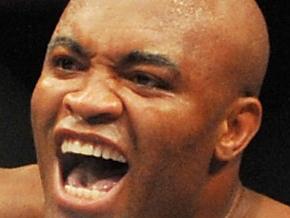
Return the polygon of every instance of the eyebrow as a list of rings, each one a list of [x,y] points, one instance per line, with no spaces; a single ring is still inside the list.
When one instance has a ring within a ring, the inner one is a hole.
[[[137,50],[133,50],[135,51],[130,52],[119,61],[119,65],[122,66],[129,67],[133,65],[142,64],[149,65],[172,68],[173,70],[178,71],[178,67],[177,66],[174,62],[164,55],[147,52]]]
[[[47,49],[48,52],[52,51],[55,48],[59,46],[62,46],[67,48],[73,52],[80,56],[87,57],[91,56],[90,55],[90,52],[84,48],[81,44],[71,38],[67,37],[54,37],[49,43]]]
[[[118,62],[118,67],[129,67],[140,64],[157,66],[160,67],[165,67],[170,68],[176,75],[174,76],[176,76],[180,73],[179,69],[177,65],[174,61],[170,60],[170,58],[165,55],[161,54],[157,54],[149,52],[137,50],[133,50],[133,51],[127,54],[121,58]],[[81,44],[69,37],[62,36],[60,37],[56,37],[52,39],[48,45],[47,51],[49,52],[53,50],[55,48],[59,46],[62,46],[67,48],[78,55],[85,57],[89,57],[92,56],[91,52],[84,48]]]

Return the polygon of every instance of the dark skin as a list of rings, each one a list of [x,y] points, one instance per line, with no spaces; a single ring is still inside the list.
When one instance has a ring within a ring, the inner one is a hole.
[[[41,185],[38,168],[36,164],[13,169],[1,169],[0,172],[1,179],[1,183],[0,187],[1,191],[0,206],[0,216],[3,218],[40,218],[44,217],[42,208],[44,200]],[[235,213],[241,214],[240,217],[247,218],[271,218],[279,216],[280,217],[289,217],[289,208],[286,206],[265,196],[261,195],[243,187],[243,194],[240,202],[237,206],[235,210],[238,210]],[[236,217],[237,216],[231,215],[226,218]],[[18,181],[23,181],[20,183],[16,182]]]
[[[41,76],[35,89],[32,100],[32,120],[41,176],[45,195],[45,217],[167,217],[211,218],[248,217],[258,218],[273,217],[290,217],[289,208],[281,204],[243,188],[238,177],[241,154],[259,128],[261,120],[262,106],[257,98],[268,61],[268,38],[264,20],[254,1],[245,1],[241,4],[237,1],[218,1],[214,3],[207,1],[148,1],[143,4],[129,1],[115,8],[115,1],[71,1],[51,40]],[[59,161],[56,154],[60,146],[54,134],[61,135],[66,127],[77,137],[103,135],[117,144],[124,153],[130,165],[128,175],[120,187],[119,191],[109,197],[105,203],[101,198],[94,201],[73,197],[66,193],[59,178]]]
[[[1,179],[0,184],[0,191],[1,195],[0,200],[0,218],[38,218],[43,217],[43,211],[42,209],[44,200],[41,185],[39,174],[38,165],[29,165],[21,167],[12,169],[0,169],[0,175]]]

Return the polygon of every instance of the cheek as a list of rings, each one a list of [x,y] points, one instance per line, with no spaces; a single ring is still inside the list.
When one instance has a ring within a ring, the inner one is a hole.
[[[163,100],[158,99],[150,101],[137,102],[131,108],[131,113],[130,113],[139,143],[144,144],[144,146],[152,147],[157,144],[158,146],[148,150],[164,150],[164,151],[173,149],[174,153],[185,146],[191,144],[191,139],[196,137],[203,128],[203,119],[195,106],[194,102],[189,104],[180,100],[173,99],[171,100]]]
[[[168,209],[168,205],[174,205],[177,200],[186,209],[192,202],[192,192],[197,195],[208,175],[208,170],[213,150],[214,137],[213,136],[215,131],[210,129],[205,121],[209,121],[206,117],[193,101],[189,104],[180,100],[174,100],[170,101],[157,99],[150,102],[146,99],[135,98],[134,102],[127,106],[130,117],[136,136],[136,149],[132,157],[134,158],[132,166],[134,171],[134,180],[131,187],[136,195],[130,197],[137,202],[142,202],[145,209],[152,210],[157,204],[161,207],[164,206],[164,210]],[[136,201],[134,197],[138,198]]]
[[[200,116],[197,115],[198,118],[194,119],[194,110],[191,111],[184,108],[182,109],[174,109],[168,112],[152,110],[153,111],[147,113],[146,119],[143,124],[141,132],[142,135],[140,141],[140,150],[144,153],[148,154],[147,158],[154,157],[156,161],[151,167],[156,167],[156,162],[163,168],[177,167],[174,163],[178,165],[185,165],[193,163],[193,158],[196,165],[200,164],[196,157],[198,155],[202,156],[205,158],[208,154],[210,147],[206,142],[206,136],[202,133],[205,131],[204,126],[200,119]],[[183,169],[189,169],[188,166]],[[147,124],[149,128],[146,128]]]
[[[136,141],[135,144],[135,152],[132,156],[136,158],[136,162],[142,162],[141,167],[148,168],[155,168],[159,166],[161,168],[165,165],[169,166],[169,163],[179,161],[184,158],[185,154],[196,149],[196,145],[202,141],[199,138],[204,128],[203,119],[196,109],[194,102],[188,104],[179,99],[156,99],[134,98],[134,102],[131,96],[129,103],[127,100],[127,108]]]
[[[52,78],[48,77],[41,77],[37,83],[32,96],[31,103],[31,111],[32,123],[35,133],[41,132],[46,135],[48,129],[52,127],[56,120],[57,114],[61,107],[63,97],[67,91],[65,84],[61,84],[56,80]]]
[[[137,162],[142,162],[141,167],[145,169],[156,169],[175,168],[174,164],[186,166],[182,169],[187,169],[191,168],[194,172],[206,168],[210,161],[214,147],[217,142],[218,138],[216,134],[218,123],[207,114],[194,99],[189,100],[177,97],[172,99],[158,99],[152,100],[141,98],[135,98],[134,101],[127,102],[127,108],[136,139],[135,152],[134,156]]]

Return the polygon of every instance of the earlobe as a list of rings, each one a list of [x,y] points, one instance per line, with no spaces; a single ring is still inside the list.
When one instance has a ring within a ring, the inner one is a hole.
[[[237,157],[242,153],[256,133],[260,127],[262,114],[262,107],[260,102],[257,98],[251,97],[243,97],[245,98],[240,98],[232,104],[228,114],[226,118],[223,122],[221,128],[221,136],[219,142],[216,146],[215,150],[215,154],[217,159],[223,161],[229,161]]]

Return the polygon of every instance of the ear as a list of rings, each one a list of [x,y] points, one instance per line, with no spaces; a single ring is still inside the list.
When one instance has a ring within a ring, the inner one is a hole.
[[[221,136],[219,142],[216,146],[215,150],[215,154],[217,159],[223,161],[228,161],[235,158],[240,155],[247,146],[258,130],[260,126],[261,122],[262,114],[262,107],[260,102],[257,98],[253,97],[244,97],[236,100],[231,106],[226,118],[222,124],[221,131]]]

